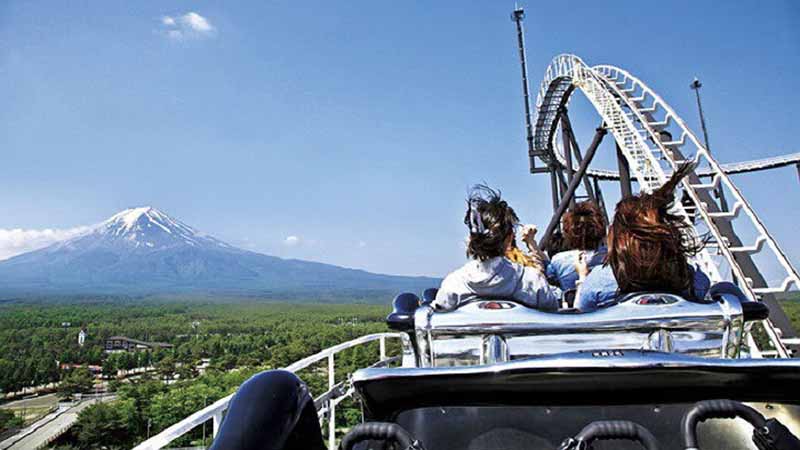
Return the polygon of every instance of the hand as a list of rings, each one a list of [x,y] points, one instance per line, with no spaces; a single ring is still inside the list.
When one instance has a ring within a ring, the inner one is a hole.
[[[535,236],[538,231],[536,225],[523,225],[521,232],[521,238],[524,243],[530,248],[536,246]]]
[[[584,280],[589,273],[589,269],[587,259],[584,251],[579,252],[577,260],[575,264],[575,268],[580,280]]]

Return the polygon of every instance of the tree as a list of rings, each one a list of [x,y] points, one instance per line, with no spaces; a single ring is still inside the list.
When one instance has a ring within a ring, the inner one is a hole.
[[[103,362],[102,369],[103,376],[108,378],[115,377],[117,373],[118,366],[117,365],[117,359],[113,353]]]
[[[2,409],[0,409],[0,433],[4,432],[4,431],[21,427],[25,423],[22,417],[16,415],[13,411]]]
[[[184,362],[177,368],[177,372],[181,380],[188,380],[196,377],[198,373],[196,369],[194,364]]]
[[[131,432],[134,428],[131,423],[133,418],[131,415],[135,409],[132,400],[120,400],[113,404],[105,403],[94,404],[81,411],[78,416],[78,420],[75,426],[75,431],[80,449],[92,449],[99,448],[101,442],[103,447],[116,449],[131,448],[134,438]]]
[[[176,364],[174,358],[171,356],[167,356],[157,363],[157,370],[161,376],[165,379],[171,379],[176,369]]]
[[[86,368],[78,368],[71,370],[58,386],[58,396],[63,399],[71,399],[75,394],[89,392],[93,388],[94,378],[90,371]]]

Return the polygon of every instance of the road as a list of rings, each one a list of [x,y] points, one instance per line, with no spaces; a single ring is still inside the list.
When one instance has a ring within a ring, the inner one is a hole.
[[[49,414],[39,421],[24,429],[16,435],[0,443],[0,450],[36,450],[43,447],[47,444],[55,439],[74,424],[77,420],[78,414],[84,409],[95,403],[96,399],[92,398],[83,401],[70,407],[61,407],[53,413]],[[110,401],[116,398],[113,394],[99,398],[102,402]]]

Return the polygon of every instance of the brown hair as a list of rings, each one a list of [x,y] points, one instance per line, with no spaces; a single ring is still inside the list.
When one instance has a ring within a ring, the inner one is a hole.
[[[602,213],[598,206],[592,201],[584,201],[577,204],[566,213],[563,219],[563,233],[566,245],[569,249],[588,250],[594,250],[600,245],[606,233],[605,221]]]
[[[613,221],[608,233],[608,252],[605,263],[610,264],[619,286],[620,294],[641,291],[661,291],[679,294],[690,292],[693,286],[693,275],[688,263],[688,258],[696,254],[703,248],[703,242],[695,239],[690,225],[682,218],[669,212],[674,200],[674,191],[680,180],[694,170],[693,164],[687,164],[680,167],[664,185],[651,194],[641,194],[623,199],[617,205]]]
[[[464,221],[470,230],[469,240],[467,247],[467,256],[484,261],[494,257],[501,256],[505,254],[508,235],[513,235],[514,227],[519,221],[515,212],[501,197],[500,192],[483,185],[476,185],[471,190],[467,202],[468,206]]]

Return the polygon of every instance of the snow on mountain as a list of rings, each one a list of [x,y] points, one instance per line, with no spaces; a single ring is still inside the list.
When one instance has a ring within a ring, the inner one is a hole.
[[[247,294],[318,292],[395,292],[399,290],[417,290],[438,284],[438,280],[421,277],[405,277],[377,274],[313,262],[283,259],[237,248],[205,234],[153,207],[137,207],[122,211],[71,239],[0,262],[0,292],[20,292],[30,294],[57,292],[134,294],[166,292],[212,291]]]
[[[66,249],[95,248],[103,246],[115,248],[121,250],[146,252],[175,247],[185,246],[207,248],[234,249],[230,245],[205,234],[153,207],[147,206],[127,209],[115,214],[108,219],[91,227],[84,233],[71,239],[56,244],[47,249],[50,253]]]
[[[230,246],[198,231],[182,222],[171,217],[159,210],[149,206],[129,209],[119,212],[97,226],[92,233],[109,240],[127,242],[136,247],[145,247],[153,249],[164,248],[175,245],[225,247],[230,248]]]

